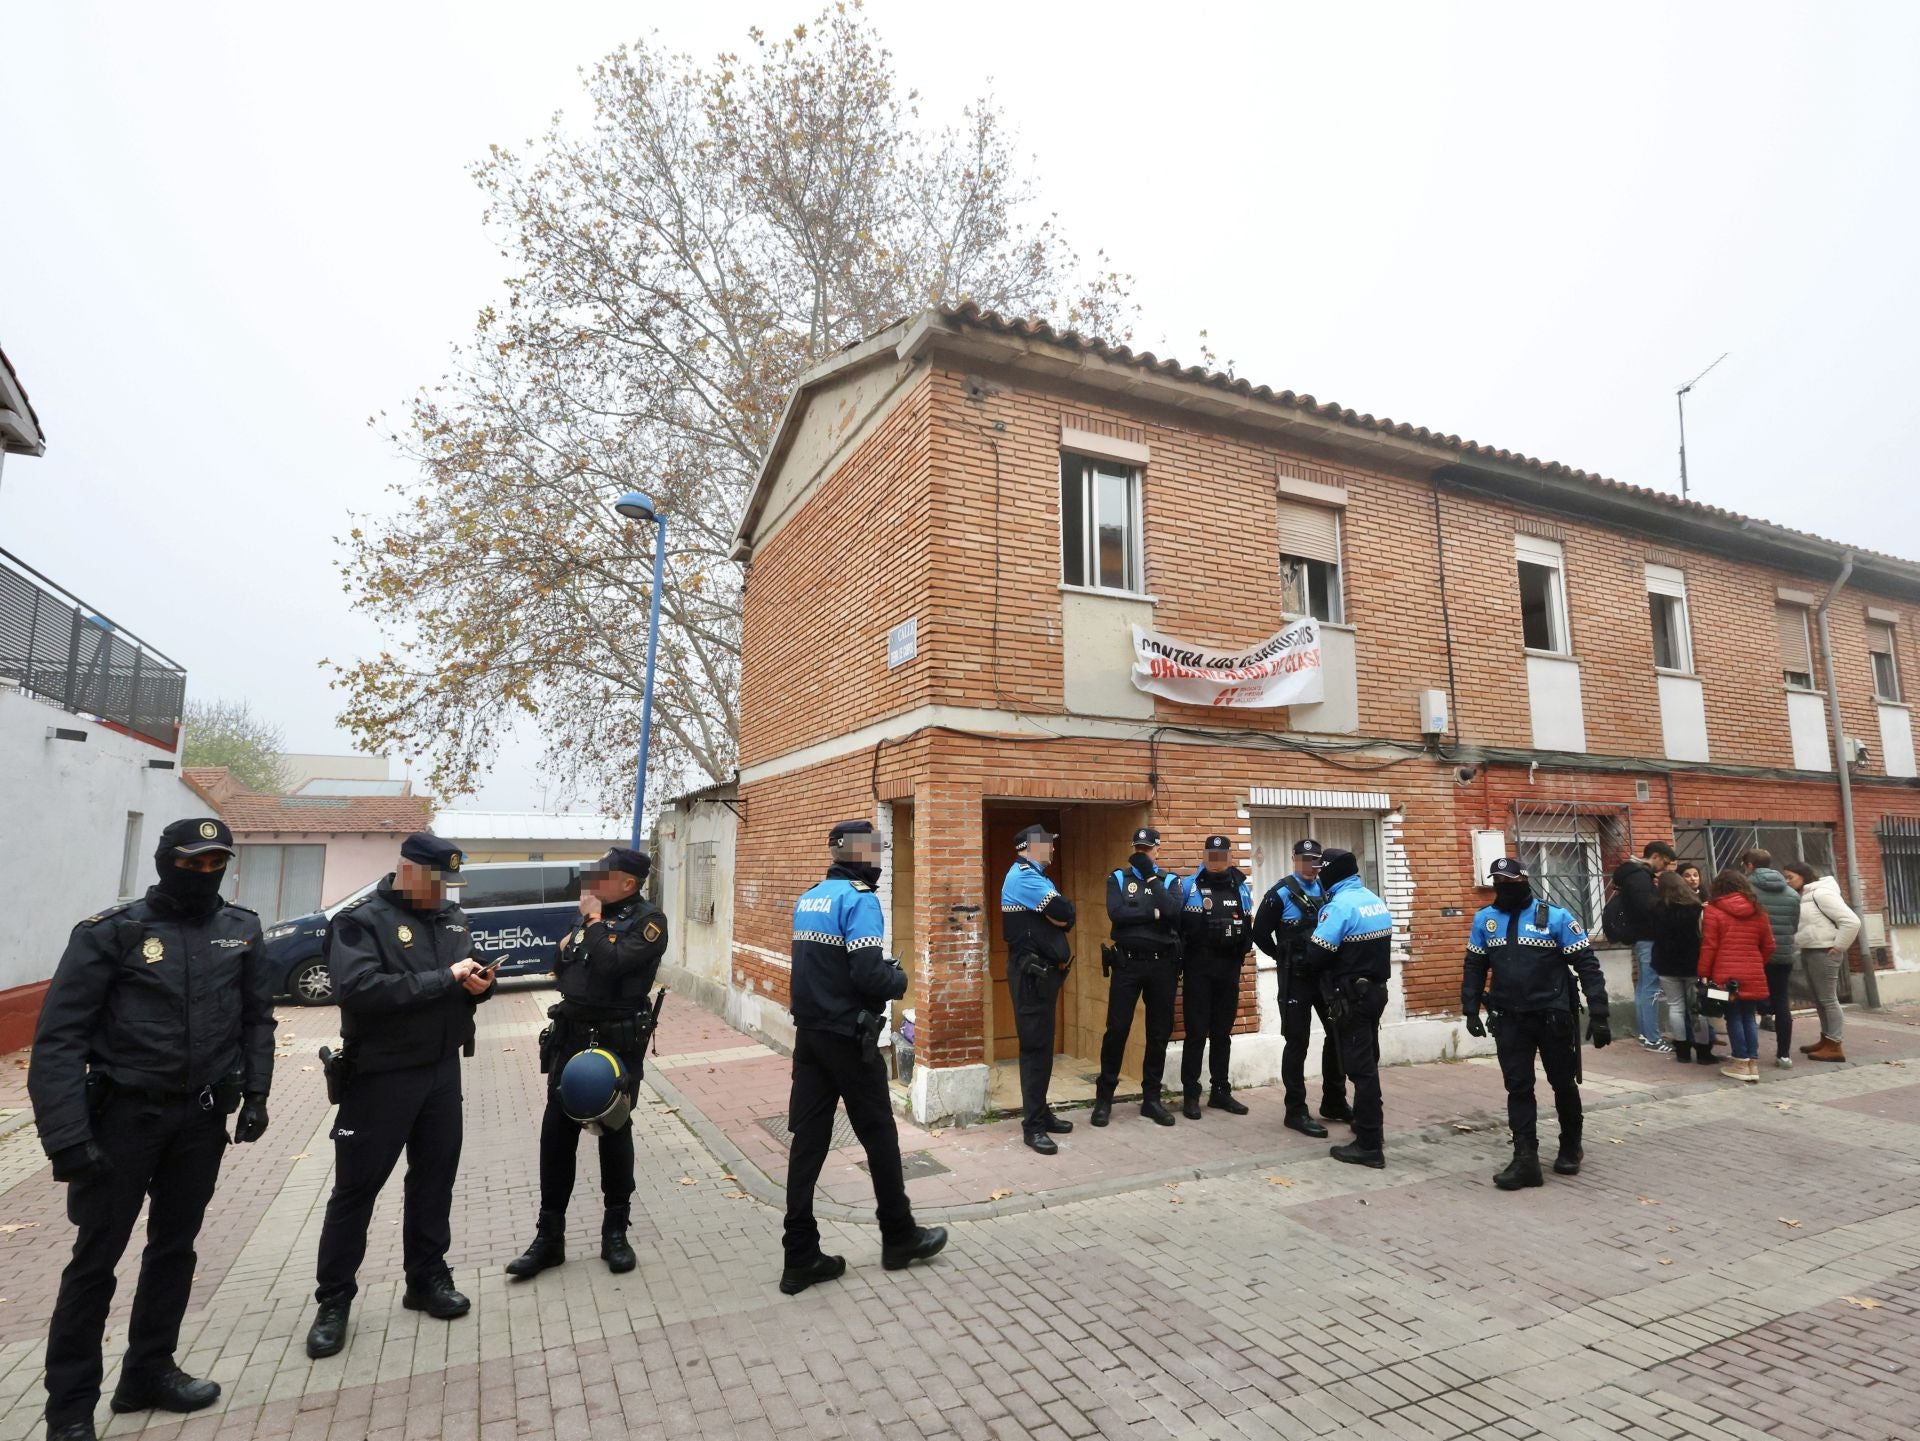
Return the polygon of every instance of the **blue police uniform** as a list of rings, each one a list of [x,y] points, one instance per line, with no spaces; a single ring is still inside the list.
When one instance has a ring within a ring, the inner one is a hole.
[[[1180,877],[1160,867],[1144,852],[1135,852],[1128,865],[1110,873],[1105,891],[1116,957],[1113,962],[1096,1095],[1095,1124],[1102,1124],[1118,1087],[1119,1073],[1137,1002],[1145,997],[1146,1033],[1142,1064],[1143,1112],[1162,1124],[1173,1124],[1161,1101],[1167,1044],[1171,1038],[1179,976],[1185,896]]]
[[[1386,1005],[1391,969],[1392,916],[1385,902],[1362,883],[1350,853],[1329,850],[1322,876],[1327,896],[1305,950],[1306,964],[1317,973],[1345,1076],[1353,1084],[1352,1123],[1357,1153],[1342,1157],[1378,1166],[1383,1144],[1383,1108],[1378,1069],[1378,1023]]]
[[[1322,1115],[1334,1119],[1350,1119],[1344,1072],[1324,999],[1303,954],[1327,895],[1319,880],[1289,873],[1264,894],[1254,922],[1254,943],[1276,962],[1283,1043],[1281,1067],[1286,1115],[1296,1122],[1309,1116],[1304,1067],[1314,1016],[1319,1017],[1323,1039],[1321,1053]],[[1311,1134],[1320,1134],[1318,1126],[1302,1126]]]
[[[1537,1054],[1553,1093],[1560,1131],[1560,1153],[1554,1168],[1566,1175],[1578,1171],[1584,1115],[1579,1092],[1579,1038],[1574,979],[1585,992],[1595,1017],[1595,1038],[1608,1031],[1605,981],[1586,932],[1568,910],[1534,899],[1523,883],[1501,904],[1488,905],[1475,914],[1468,934],[1463,972],[1462,1011],[1475,1025],[1483,1001],[1492,1014],[1491,1024],[1506,1090],[1517,1161],[1529,1179],[1514,1184],[1537,1184],[1537,1118],[1534,1060]]]
[[[792,1133],[784,1235],[785,1262],[790,1273],[821,1261],[820,1235],[813,1211],[814,1191],[829,1148],[836,1104],[844,1104],[851,1124],[866,1153],[884,1246],[910,1246],[918,1235],[906,1191],[884,1063],[862,1038],[863,1027],[873,1027],[889,1002],[906,994],[906,973],[884,955],[884,921],[871,877],[858,866],[836,864],[795,902],[792,919],[791,1011],[796,1028],[788,1125]]]
[[[1060,893],[1043,868],[1023,855],[1015,860],[1004,879],[1000,898],[1003,933],[1008,949],[1007,979],[1019,1043],[1023,1132],[1030,1138],[1060,1126],[1046,1099],[1053,1061],[1056,1000],[1072,960],[1068,932],[1076,917],[1072,903]]]
[[[1252,947],[1253,899],[1250,886],[1241,871],[1230,866],[1217,872],[1203,868],[1184,880],[1184,934],[1182,998],[1185,1039],[1181,1063],[1182,1092],[1188,1117],[1197,1119],[1203,1051],[1208,1065],[1211,1107],[1240,1115],[1246,1107],[1232,1099],[1229,1079],[1232,1029],[1239,1009],[1241,975],[1245,958]]]

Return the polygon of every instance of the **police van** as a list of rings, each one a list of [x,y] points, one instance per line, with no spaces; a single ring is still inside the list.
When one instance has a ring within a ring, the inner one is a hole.
[[[500,976],[549,973],[554,969],[559,941],[578,923],[581,862],[475,863],[461,869],[466,882],[456,898],[468,915],[475,956],[487,965],[498,959]],[[375,881],[322,911],[274,923],[264,933],[276,996],[307,1005],[333,1004],[334,996],[323,950],[328,924],[340,910],[376,889]]]

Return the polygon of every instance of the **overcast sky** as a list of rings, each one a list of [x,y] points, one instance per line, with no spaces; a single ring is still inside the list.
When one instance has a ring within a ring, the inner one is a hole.
[[[1192,359],[1199,330],[1246,377],[1651,486],[1677,488],[1674,390],[1724,351],[1731,355],[1688,399],[1689,469],[1696,499],[1919,559],[1920,193],[1920,6],[1909,4],[1564,6],[976,3],[963,9],[881,0],[869,6],[928,115],[945,118],[990,87],[1016,124],[1048,201],[1083,252],[1102,247],[1137,279],[1141,346]],[[349,750],[318,661],[363,655],[380,637],[345,607],[330,540],[409,472],[364,423],[437,375],[504,272],[465,169],[491,142],[522,143],[557,109],[585,114],[576,68],[645,31],[701,56],[810,17],[816,5],[384,2],[320,7],[0,1],[0,335],[45,423],[48,455],[8,461],[0,488],[0,542],[187,666],[194,694],[249,699],[302,750]],[[532,747],[515,746],[480,799],[504,807],[542,803]]]

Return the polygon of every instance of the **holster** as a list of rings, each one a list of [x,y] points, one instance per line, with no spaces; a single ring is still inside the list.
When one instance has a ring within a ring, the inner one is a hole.
[[[84,1088],[85,1099],[89,1116],[96,1116],[103,1110],[115,1088],[115,1084],[110,1076],[101,1071],[89,1071],[85,1077]]]
[[[856,1014],[855,1022],[857,1035],[860,1042],[862,1059],[868,1061],[878,1061],[878,1042],[882,1027],[882,1018],[874,1013],[863,1010]]]
[[[324,1045],[319,1048],[318,1055],[322,1067],[328,1102],[336,1106],[342,1104],[352,1079],[354,1068],[353,1060],[343,1051],[337,1052]]]
[[[557,1044],[556,1040],[557,1028],[556,1023],[551,1022],[539,1033],[538,1044],[539,1071],[543,1075],[548,1074],[551,1069]]]
[[[1110,943],[1101,943],[1101,969],[1103,977],[1111,977],[1116,964],[1121,960],[1122,954],[1118,946]]]
[[[243,1098],[243,1083],[241,1073],[235,1072],[221,1078],[213,1083],[211,1087],[214,1113],[223,1116],[233,1115],[239,1108]]]

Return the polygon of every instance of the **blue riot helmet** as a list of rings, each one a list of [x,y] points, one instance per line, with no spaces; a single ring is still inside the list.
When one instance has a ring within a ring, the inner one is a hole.
[[[574,1055],[562,1070],[558,1088],[563,1111],[591,1133],[616,1131],[628,1125],[633,1104],[633,1096],[628,1071],[617,1056],[605,1049],[591,1048]]]

